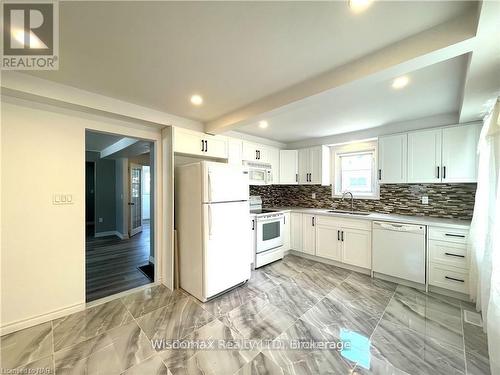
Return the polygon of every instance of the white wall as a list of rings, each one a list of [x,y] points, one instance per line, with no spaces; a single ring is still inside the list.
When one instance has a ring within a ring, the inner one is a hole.
[[[3,334],[66,314],[82,308],[85,302],[85,233],[85,210],[84,206],[85,192],[85,128],[132,136],[156,141],[155,153],[158,162],[155,168],[156,175],[161,176],[163,158],[161,152],[162,146],[161,130],[55,107],[2,96],[1,109],[1,178],[2,182],[1,205],[2,236],[1,241],[1,330]],[[162,225],[162,178],[157,178],[155,187],[158,195],[155,219],[160,229]],[[56,192],[73,194],[74,204],[59,206],[52,205],[52,196]],[[156,243],[161,244],[165,242],[159,229],[155,235]],[[170,276],[160,265],[159,275]]]

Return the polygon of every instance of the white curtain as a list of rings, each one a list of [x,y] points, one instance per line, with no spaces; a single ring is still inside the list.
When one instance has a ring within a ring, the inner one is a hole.
[[[478,184],[476,194],[474,211],[469,238],[469,251],[471,255],[470,286],[470,293],[472,300],[476,302],[477,311],[481,311],[488,335],[491,366],[494,374],[500,374],[500,259],[500,191],[499,176],[500,144],[498,140],[500,136],[499,113],[500,105],[498,101],[491,113],[485,120],[478,146],[479,159],[478,174]]]

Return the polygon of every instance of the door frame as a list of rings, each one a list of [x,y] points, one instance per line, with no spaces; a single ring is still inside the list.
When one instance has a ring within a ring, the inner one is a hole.
[[[143,174],[142,165],[135,163],[129,162],[128,169],[128,182],[129,186],[128,207],[129,229],[128,227],[129,238],[141,232],[142,232],[142,197],[143,185],[142,187],[143,179],[142,181]],[[132,228],[132,224],[133,220],[132,215],[132,191],[131,187],[132,183],[132,169],[140,169],[140,180],[139,184],[140,188],[139,197],[140,207],[141,225],[136,228]]]
[[[173,258],[173,238],[174,234],[173,227],[173,144],[174,130],[172,126],[163,126],[161,129],[141,126],[133,127],[114,123],[108,119],[106,124],[87,125],[82,130],[82,135],[85,139],[85,131],[123,136],[151,142],[153,146],[151,150],[153,163],[150,167],[150,173],[154,174],[154,179],[151,188],[151,199],[154,199],[154,212],[150,213],[151,227],[151,237],[153,244],[155,269],[154,274],[154,282],[138,288],[122,292],[90,302],[85,302],[86,292],[86,265],[83,261],[83,272],[84,278],[82,294],[83,304],[89,307],[100,304],[105,302],[153,285],[163,284],[170,289],[174,289]],[[82,243],[83,260],[86,256],[85,239],[83,234]],[[83,142],[82,153],[85,156],[85,142]],[[81,213],[85,218],[85,204]],[[83,168],[85,168],[85,157],[83,157]]]
[[[96,228],[96,186],[97,166],[95,161],[89,161],[85,160],[85,166],[88,162],[89,163],[93,164],[94,184],[93,183],[94,195],[94,229],[93,234],[95,238]],[[85,226],[87,226],[87,222],[85,219]],[[85,210],[86,208],[86,200],[85,202]],[[86,183],[86,176],[85,178],[85,185]],[[86,213],[85,211],[85,215],[86,217]]]

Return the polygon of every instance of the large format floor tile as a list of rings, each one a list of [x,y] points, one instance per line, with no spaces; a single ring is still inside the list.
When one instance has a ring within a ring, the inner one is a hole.
[[[463,350],[420,334],[407,328],[382,320],[379,324],[372,337],[371,341],[370,356],[375,357],[378,362],[387,362],[387,367],[394,367],[410,374],[441,374],[445,375],[454,374],[465,374],[464,350]]]
[[[148,314],[144,315],[136,321],[150,339],[159,340],[171,340],[180,339],[190,334],[197,329],[208,323],[214,319],[212,315],[202,308],[194,298],[187,296],[173,302],[173,303],[165,307],[155,310]]]
[[[231,311],[220,318],[226,325],[234,330],[246,339],[257,339],[272,340],[293,324],[296,318],[263,299],[256,297],[245,304]]]
[[[169,305],[174,301],[185,296],[180,290],[174,291],[167,288],[163,285],[159,285],[151,288],[148,288],[122,298],[121,300],[126,307],[135,318],[139,317],[156,309]]]
[[[90,308],[85,310],[53,321],[54,349],[57,351],[67,347],[89,339],[99,335],[109,330],[125,324],[133,320],[133,318],[120,300],[114,300],[104,304]]]
[[[38,369],[58,374],[102,374],[111,375],[154,374],[165,375],[188,374],[370,374],[391,375],[450,374],[489,375],[487,338],[481,328],[463,322],[463,309],[474,309],[473,305],[451,298],[406,287],[333,266],[294,256],[289,257],[254,271],[248,283],[206,303],[202,303],[180,290],[173,292],[162,286],[155,286],[119,299],[43,324],[3,336],[0,341],[2,367],[20,372]]]
[[[30,363],[51,355],[53,343],[52,332],[52,327],[50,322],[48,322],[3,336],[0,338],[0,361],[3,368],[8,368],[13,369]]]

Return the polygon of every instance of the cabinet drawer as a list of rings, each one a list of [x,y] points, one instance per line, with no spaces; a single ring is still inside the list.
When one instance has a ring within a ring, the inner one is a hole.
[[[468,272],[462,269],[456,268],[451,266],[447,266],[435,263],[430,263],[430,269],[429,284],[432,285],[462,293],[467,294],[469,293],[469,276]]]
[[[328,216],[316,215],[316,221],[318,225],[320,225],[336,227],[340,226],[346,228],[358,229],[371,231],[371,221],[365,220],[360,220],[345,218]]]
[[[468,235],[468,229],[458,229],[435,227],[429,227],[429,238],[433,240],[438,240],[450,242],[466,244]]]
[[[443,241],[429,240],[429,250],[430,258],[431,262],[437,262],[467,270],[469,266],[469,262],[467,254],[467,248],[465,244],[454,243],[450,242]]]

